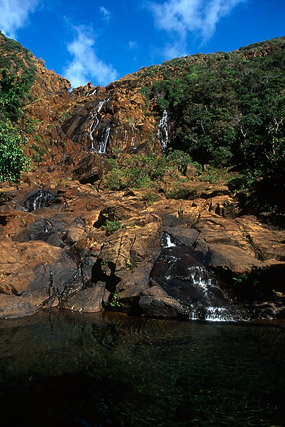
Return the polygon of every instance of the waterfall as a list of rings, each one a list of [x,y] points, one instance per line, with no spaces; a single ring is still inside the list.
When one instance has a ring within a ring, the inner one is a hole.
[[[97,129],[100,122],[100,112],[105,104],[107,104],[110,98],[108,98],[104,100],[99,102],[95,109],[91,111],[90,116],[92,120],[90,127],[89,134],[91,142],[91,151],[100,153],[101,154],[106,153],[106,150],[109,136],[110,132],[110,127],[105,128],[103,133],[101,136],[97,149],[95,148],[94,143],[94,136],[93,138],[94,133]]]
[[[100,140],[98,143],[98,153],[102,154],[106,153],[107,146],[110,133],[110,126],[107,126],[102,133]]]
[[[217,279],[210,277],[209,274],[205,268],[200,266],[191,266],[189,269],[189,278],[192,283],[200,294],[200,300],[189,304],[189,319],[194,320],[219,321],[218,322],[243,320],[243,318],[241,310],[231,308],[232,302],[230,298],[221,288]]]
[[[22,206],[22,209],[27,212],[34,211],[41,208],[48,206],[57,199],[55,193],[45,189],[44,189],[33,192],[27,197],[24,202]]]
[[[96,94],[97,90],[98,89],[94,89],[93,91],[87,93],[86,96],[87,97],[91,96],[95,94]]]
[[[164,233],[162,244],[162,247],[165,248],[176,247],[176,245],[173,240],[173,239],[168,233]]]
[[[170,131],[170,119],[167,111],[165,110],[164,109],[163,114],[163,115],[159,123],[158,128],[157,136],[159,140],[162,147],[163,152],[166,152],[168,144],[169,144],[170,140],[170,135],[169,137]]]
[[[151,281],[160,286],[172,297],[176,299],[183,306],[185,314],[190,320],[195,320],[227,322],[243,321],[247,319],[247,314],[245,310],[233,302],[230,296],[225,289],[225,285],[208,270],[203,258],[203,254],[195,250],[192,246],[181,243],[178,236],[174,237],[164,232],[161,244],[161,252],[159,257],[155,263],[151,275]]]

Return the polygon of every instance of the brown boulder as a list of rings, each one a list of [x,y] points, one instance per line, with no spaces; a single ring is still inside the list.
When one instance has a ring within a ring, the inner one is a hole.
[[[84,184],[88,183],[93,184],[97,181],[102,179],[104,173],[106,173],[113,168],[103,157],[98,154],[94,153],[90,153],[85,155],[80,162],[73,171],[73,179],[77,180],[81,183]]]

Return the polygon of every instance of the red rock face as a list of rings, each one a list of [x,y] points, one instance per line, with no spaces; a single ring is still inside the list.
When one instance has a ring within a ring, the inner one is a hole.
[[[33,119],[36,124],[35,132],[38,136],[36,140],[29,134],[30,143],[26,150],[30,157],[34,156],[30,146],[35,145],[41,148],[44,153],[41,160],[49,163],[57,163],[65,158],[66,154],[78,156],[78,153],[91,151],[109,154],[115,149],[128,152],[142,150],[147,153],[152,152],[163,152],[158,132],[159,122],[159,114],[143,94],[142,89],[145,84],[150,84],[150,80],[141,78],[135,74],[111,84],[105,88],[99,86],[93,87],[91,83],[69,92],[70,84],[67,80],[46,69],[41,63],[35,60],[37,72],[37,79],[32,89],[33,102],[26,107],[27,118]]]

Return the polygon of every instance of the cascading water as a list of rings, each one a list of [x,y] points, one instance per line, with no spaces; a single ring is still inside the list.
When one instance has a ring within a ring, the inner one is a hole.
[[[102,154],[106,153],[107,146],[110,133],[110,126],[106,126],[103,131],[101,135],[100,139],[98,143],[98,153]]]
[[[22,209],[27,212],[33,211],[47,206],[53,202],[56,201],[56,195],[54,192],[44,189],[31,193],[27,198],[26,198],[22,206]]]
[[[99,102],[95,109],[91,111],[90,116],[92,120],[90,127],[89,134],[91,142],[91,151],[96,152],[102,154],[106,153],[107,146],[110,132],[110,126],[105,127],[100,137],[98,144],[97,149],[95,148],[94,143],[94,134],[97,129],[100,122],[100,113],[103,107],[103,106],[107,104],[109,100],[109,98]]]
[[[175,298],[182,304],[189,319],[194,320],[217,321],[243,321],[247,319],[246,312],[240,307],[234,304],[231,298],[223,288],[222,283],[209,272],[203,264],[203,259],[201,254],[192,247],[180,243],[178,239],[174,239],[169,234],[164,233],[162,244],[161,254],[154,266],[151,276],[152,280],[163,288],[170,296]]]
[[[165,110],[164,109],[163,114],[163,115],[159,123],[158,128],[157,136],[159,140],[162,147],[163,152],[166,152],[168,146],[170,141],[170,119],[167,111]]]
[[[87,93],[86,96],[87,97],[91,96],[95,94],[96,94],[97,90],[98,89],[94,89],[93,91]]]

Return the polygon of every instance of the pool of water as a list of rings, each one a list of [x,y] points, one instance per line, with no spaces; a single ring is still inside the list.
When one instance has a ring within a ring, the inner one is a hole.
[[[229,324],[142,319],[110,315],[81,315],[52,310],[27,319],[0,322],[0,426],[9,426],[201,426],[285,426],[284,401],[284,365],[283,358],[285,329],[280,325]]]

